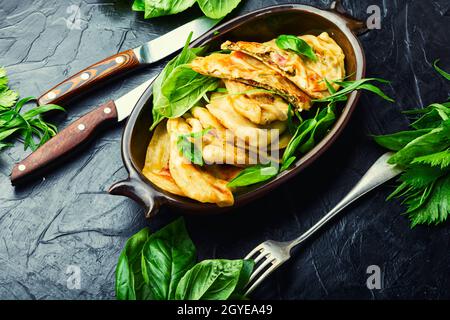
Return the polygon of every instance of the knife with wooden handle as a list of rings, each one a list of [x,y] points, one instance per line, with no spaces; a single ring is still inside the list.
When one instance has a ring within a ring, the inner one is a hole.
[[[22,161],[16,164],[13,168],[10,178],[13,185],[19,184],[44,172],[49,167],[68,155],[80,146],[86,143],[98,133],[99,129],[105,125],[117,123],[127,118],[131,113],[134,107],[145,91],[151,85],[155,78],[152,78],[118,99],[108,101],[80,118],[61,131],[56,135]]]
[[[127,50],[107,58],[99,62],[94,64],[70,77],[43,94],[38,99],[38,105],[54,104],[58,104],[86,91],[96,85],[106,80],[143,66],[149,65],[161,60],[174,53],[183,47],[190,33],[193,32],[192,39],[193,41],[202,35],[218,23],[221,19],[212,19],[205,17],[201,17],[181,26],[162,36],[148,42],[136,48]]]

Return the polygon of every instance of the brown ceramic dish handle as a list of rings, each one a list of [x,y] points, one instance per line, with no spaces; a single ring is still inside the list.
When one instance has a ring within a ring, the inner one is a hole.
[[[337,15],[346,22],[347,25],[350,30],[352,30],[355,35],[361,35],[365,33],[370,30],[367,28],[367,24],[363,21],[358,20],[353,17],[349,15],[343,6],[341,0],[336,0],[332,2],[332,3],[329,10]]]
[[[60,102],[68,100],[77,95],[110,78],[124,73],[138,67],[140,63],[133,50],[127,50],[105,59],[81,71],[60,83],[48,91],[38,98],[38,105],[55,104],[59,104]]]
[[[125,196],[132,199],[146,208],[146,212],[145,214],[146,218],[150,218],[157,214],[161,206],[165,200],[163,196],[153,189],[139,178],[135,178],[131,176],[131,177],[126,180],[118,182],[111,186],[108,192],[113,195],[118,195]]]
[[[13,169],[11,175],[11,181],[14,186],[40,173],[59,160],[70,153],[79,146],[91,139],[97,132],[100,127],[105,124],[117,122],[117,112],[116,107],[113,101],[110,101],[80,118],[61,131],[30,155],[24,160],[16,164]]]

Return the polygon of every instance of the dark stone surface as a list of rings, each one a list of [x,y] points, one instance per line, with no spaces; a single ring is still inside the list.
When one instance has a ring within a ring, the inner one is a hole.
[[[350,124],[334,146],[309,169],[264,199],[232,213],[220,216],[186,217],[188,228],[198,248],[200,258],[240,258],[256,245],[266,239],[286,240],[298,235],[336,204],[383,151],[370,140],[369,133],[387,133],[407,127],[408,121],[399,111],[442,100],[448,96],[449,86],[429,66],[437,58],[442,58],[442,66],[450,67],[450,4],[448,0],[416,1],[347,0],[343,5],[356,17],[367,19],[366,7],[375,4],[382,8],[381,30],[374,30],[360,38],[367,55],[368,75],[393,80],[390,92],[398,101],[391,105],[365,93]],[[0,299],[114,299],[114,270],[119,253],[126,239],[148,223],[154,231],[176,217],[167,209],[150,222],[145,221],[142,209],[129,199],[111,196],[105,192],[110,185],[126,176],[119,153],[122,125],[106,132],[89,147],[42,180],[18,189],[11,187],[8,176],[14,163],[27,155],[20,144],[0,154]],[[253,297],[260,299],[327,299],[346,298],[369,299],[426,298],[450,298],[449,226],[410,228],[399,203],[386,203],[385,198],[392,189],[390,185],[385,185],[359,201],[325,228],[311,241],[296,249],[291,260],[263,284]],[[76,71],[107,56],[149,40],[199,15],[198,8],[176,16],[145,21],[141,15],[131,11],[129,1],[23,1],[3,0],[0,5],[0,65],[6,66],[13,86],[24,96],[37,95]],[[106,99],[120,96],[159,70],[162,64],[114,82],[69,105],[67,117],[60,116],[53,119],[62,127]],[[376,264],[380,266],[382,273],[382,289],[370,291],[366,286],[366,267]],[[66,269],[70,264],[81,267],[81,290],[69,290],[66,285]],[[245,0],[235,14],[247,12],[267,5],[292,1]],[[64,18],[71,18],[67,10],[71,4],[79,5],[81,10],[80,29],[69,29]],[[326,8],[331,0],[298,2]]]

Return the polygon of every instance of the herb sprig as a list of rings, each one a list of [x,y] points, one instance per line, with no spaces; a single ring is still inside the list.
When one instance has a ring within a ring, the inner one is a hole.
[[[35,150],[46,142],[58,132],[56,126],[43,120],[41,115],[49,111],[56,110],[65,111],[62,107],[55,105],[47,105],[35,107],[23,112],[24,105],[36,99],[33,97],[24,98],[17,102],[19,95],[8,87],[8,79],[4,68],[0,68],[0,150],[12,146],[12,143],[6,142],[14,136],[19,136],[23,142],[25,151],[28,148]],[[36,143],[35,139],[39,140]]]
[[[374,137],[375,141],[380,145],[396,153],[388,161],[405,169],[404,173],[399,178],[397,187],[387,199],[400,198],[407,209],[405,213],[410,219],[412,227],[422,224],[435,225],[446,221],[450,212],[450,103],[435,103],[423,109],[410,110],[405,113],[411,116],[419,116],[411,124],[412,130]],[[439,68],[436,61],[434,65],[436,71],[449,81],[450,74]]]
[[[116,280],[115,285],[116,299],[121,300],[209,300],[246,299],[243,295],[244,289],[248,282],[254,266],[254,262],[250,260],[228,260],[220,259],[206,260],[196,263],[196,247],[190,238],[185,226],[184,220],[181,218],[152,234],[147,227],[128,239],[120,256],[116,269]]]

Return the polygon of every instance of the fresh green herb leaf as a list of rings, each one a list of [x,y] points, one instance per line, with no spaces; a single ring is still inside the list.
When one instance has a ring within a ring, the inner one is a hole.
[[[334,104],[330,104],[329,106],[321,110],[316,118],[316,123],[308,139],[299,149],[301,153],[306,153],[314,148],[323,138],[334,123],[336,119],[335,109]]]
[[[437,64],[440,60],[439,59],[435,61],[433,65],[434,65],[435,70],[442,76],[446,79],[450,81],[450,74],[445,71],[439,67],[438,66]]]
[[[411,125],[414,129],[435,128],[441,124],[442,120],[446,120],[450,118],[450,103],[441,103],[443,104],[434,103],[425,108],[406,111],[403,113],[410,115],[422,115],[418,119],[414,121]]]
[[[450,150],[448,149],[443,151],[415,158],[412,162],[412,164],[416,164],[416,163],[429,165],[433,167],[439,167],[442,169],[446,168],[450,166]]]
[[[433,129],[422,129],[418,130],[403,131],[392,134],[375,136],[374,135],[374,140],[381,146],[387,149],[394,151],[398,151],[405,147],[408,144],[414,140],[430,132]]]
[[[295,153],[300,145],[302,143],[307,140],[307,135],[314,129],[317,124],[317,120],[315,118],[311,119],[306,119],[298,128],[285,150],[283,155],[282,162],[283,164],[287,162]]]
[[[206,16],[212,19],[220,19],[224,17],[237,7],[241,0],[197,0],[198,3],[201,9]]]
[[[183,276],[178,285],[175,297],[178,300],[226,300],[230,298],[236,290],[241,291],[245,285],[253,268],[253,262],[244,263],[244,260],[206,260],[197,264]]]
[[[180,151],[191,163],[202,166],[204,165],[202,154],[202,150],[197,147],[197,143],[199,139],[208,133],[211,129],[207,128],[199,132],[191,133],[183,135],[179,135],[177,139],[177,145]]]
[[[369,84],[369,82],[378,82],[386,84],[391,83],[388,81],[383,79],[375,78],[366,78],[361,80],[349,81],[332,81],[335,83],[343,87],[342,89],[327,97],[320,99],[316,99],[312,102],[331,102],[344,101],[348,98],[346,96],[350,93],[356,90],[361,90],[359,89],[370,91],[378,95],[382,98],[391,102],[394,102],[394,100],[385,94],[378,88],[372,84]]]
[[[33,97],[24,98],[17,102],[16,101],[18,97],[17,93],[8,88],[8,80],[6,77],[6,72],[4,68],[0,68],[0,143],[1,145],[0,150],[12,145],[3,141],[10,138],[16,133],[23,138],[24,149],[31,148],[33,151],[43,144],[56,134],[57,128],[53,125],[44,121],[40,116],[44,113],[55,110],[65,111],[62,107],[55,105],[48,105],[32,108],[25,112],[22,112],[22,108],[29,102],[37,100]],[[33,140],[36,138],[40,141],[37,143]]]
[[[134,0],[133,4],[132,5],[132,10],[135,11],[145,11],[145,0]]]
[[[119,300],[147,300],[152,299],[149,287],[145,284],[141,269],[141,255],[144,245],[150,236],[149,230],[146,228],[136,234],[127,241],[125,247],[120,256],[118,264],[116,268],[116,279],[115,286],[116,298]]]
[[[175,14],[184,11],[192,6],[197,0],[144,0],[144,9],[145,13],[144,15],[145,19],[148,19],[163,16]],[[138,10],[136,11],[142,11],[142,4],[140,0],[136,5],[134,3],[132,8],[136,7]]]
[[[232,180],[226,185],[230,188],[234,188],[247,186],[266,181],[274,177],[278,174],[278,168],[269,165],[258,165],[252,166],[247,168],[243,170]]]
[[[414,159],[414,158],[423,156],[442,151],[450,147],[450,120],[442,122],[441,126],[415,139],[409,143],[402,149],[397,152],[389,159],[389,163],[394,164],[405,166],[411,163]]]
[[[447,174],[446,176],[439,179],[427,190],[427,195],[424,197],[417,196],[409,200],[411,205],[412,201],[420,202],[420,206],[418,204],[414,210],[408,210],[407,214],[411,220],[412,227],[421,224],[435,225],[446,221],[450,212],[450,175]],[[426,201],[419,201],[425,197]]]
[[[296,36],[292,35],[279,35],[275,41],[277,46],[281,49],[288,50],[292,51],[301,56],[304,56],[314,61],[317,61],[317,57],[314,52],[311,46],[309,46],[307,42],[300,38]]]
[[[214,78],[201,75],[189,68],[188,64],[204,49],[200,48],[189,49],[189,44],[192,37],[192,32],[187,40],[185,45],[180,54],[169,62],[155,81],[153,88],[153,123],[150,129],[152,131],[163,118],[172,118],[181,116],[196,104],[207,92],[215,90],[219,84],[219,80]]]
[[[175,297],[175,292],[178,284],[183,275],[192,267],[196,264],[196,250],[194,245],[187,232],[183,219],[177,219],[176,221],[163,228],[149,237],[142,250],[142,271],[145,283],[149,286],[154,300],[173,300]]]

